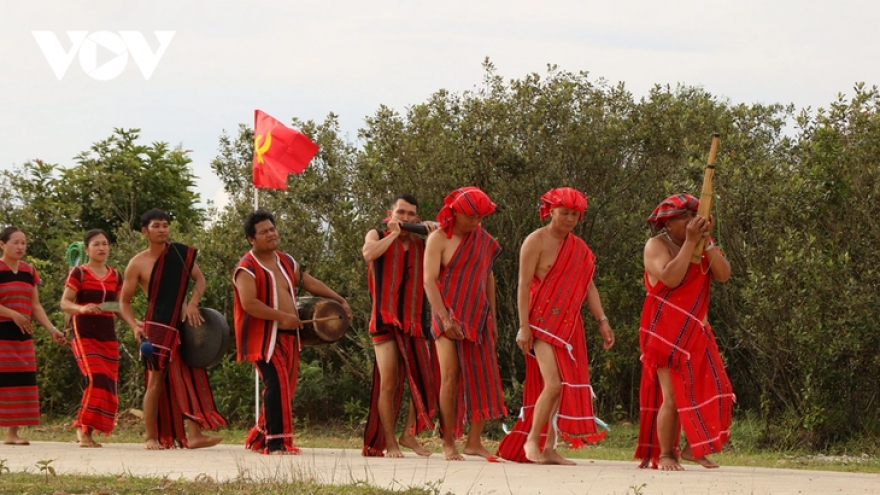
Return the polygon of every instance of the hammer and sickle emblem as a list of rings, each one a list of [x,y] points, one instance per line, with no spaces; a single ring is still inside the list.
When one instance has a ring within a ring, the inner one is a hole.
[[[271,132],[268,132],[264,141],[262,135],[257,135],[255,139],[255,149],[257,156],[258,163],[264,163],[263,156],[266,152],[270,149],[272,140]]]

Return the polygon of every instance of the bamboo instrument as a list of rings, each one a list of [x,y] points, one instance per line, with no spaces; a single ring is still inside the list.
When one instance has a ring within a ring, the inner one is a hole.
[[[714,133],[711,144],[707,165],[705,170],[703,183],[700,198],[700,202],[697,214],[708,221],[711,215],[714,197],[714,179],[715,163],[718,146],[720,139],[720,133]],[[706,238],[702,237],[698,242],[692,255],[691,263],[699,264],[702,258],[702,254]]]

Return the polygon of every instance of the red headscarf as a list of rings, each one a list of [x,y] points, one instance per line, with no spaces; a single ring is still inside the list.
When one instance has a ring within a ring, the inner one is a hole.
[[[663,200],[654,210],[647,220],[647,222],[653,232],[658,232],[663,229],[667,220],[681,215],[685,213],[689,210],[697,211],[699,206],[699,200],[690,194],[683,193],[676,195],[670,196]]]
[[[444,200],[444,207],[438,212],[437,221],[446,234],[447,238],[451,238],[455,219],[455,213],[459,213],[467,215],[474,215],[487,216],[495,211],[496,206],[485,193],[478,188],[471,186],[467,186],[458,189],[450,193]]]
[[[542,221],[548,217],[552,209],[561,207],[576,211],[580,213],[579,221],[583,219],[583,212],[587,209],[588,201],[586,196],[578,190],[568,187],[563,187],[550,190],[541,197],[541,205],[539,209],[539,214]]]

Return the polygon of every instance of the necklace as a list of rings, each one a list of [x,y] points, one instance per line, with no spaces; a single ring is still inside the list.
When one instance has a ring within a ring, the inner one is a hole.
[[[672,240],[672,239],[669,235],[667,230],[665,233],[665,235],[669,241],[671,243],[676,246],[680,248],[681,246],[682,245],[678,244]]]

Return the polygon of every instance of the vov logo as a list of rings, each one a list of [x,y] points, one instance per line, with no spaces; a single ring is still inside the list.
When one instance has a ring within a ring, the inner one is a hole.
[[[123,72],[127,66],[130,54],[145,79],[149,80],[175,34],[175,31],[153,31],[160,45],[154,53],[144,35],[138,31],[120,31],[116,34],[108,31],[98,31],[90,33],[86,31],[66,31],[72,45],[66,50],[53,31],[31,31],[58,80],[62,79],[78,53],[80,66],[93,79],[104,81],[113,79]],[[98,67],[98,46],[115,56]]]

